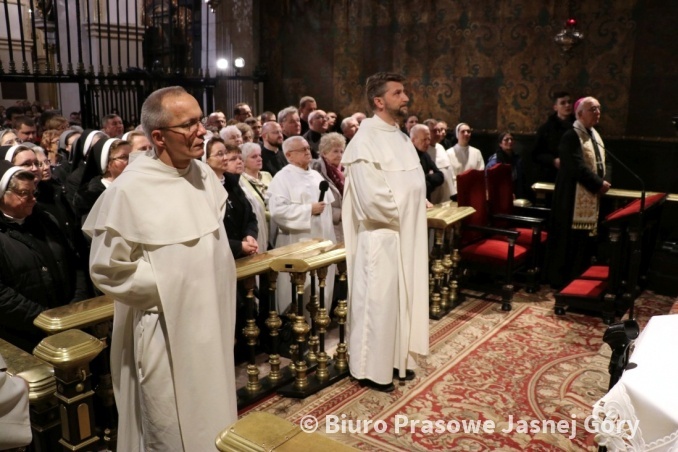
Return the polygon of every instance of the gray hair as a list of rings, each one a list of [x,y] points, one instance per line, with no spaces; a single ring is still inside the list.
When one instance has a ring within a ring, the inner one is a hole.
[[[26,181],[33,182],[36,178],[35,174],[27,170],[20,170],[12,175],[8,183],[6,191],[12,191],[18,187],[18,181]]]
[[[318,109],[316,110],[315,110],[309,114],[308,119],[309,122],[313,120],[314,120],[315,117],[321,114],[327,114],[322,110]]]
[[[352,121],[357,121],[358,120],[351,116],[350,116],[343,119],[340,126],[342,131],[344,131],[348,128],[349,124]]]
[[[261,151],[261,148],[259,144],[252,142],[247,142],[249,143],[245,143],[241,146],[242,158],[244,162],[253,152],[257,151]]]
[[[284,123],[287,117],[288,116],[299,113],[297,108],[293,106],[290,106],[283,109],[279,112],[277,116],[278,122],[280,124]]]
[[[299,142],[306,141],[302,136],[298,135],[285,139],[282,146],[284,155],[285,154],[287,154],[290,149],[295,143]]]
[[[151,143],[153,143],[151,135],[152,131],[162,127],[167,126],[171,118],[170,113],[167,109],[163,107],[163,100],[167,97],[176,97],[189,93],[182,87],[176,86],[159,89],[151,93],[143,103],[140,116],[140,120],[143,131]]]
[[[423,124],[415,124],[410,130],[410,137],[413,138],[419,134],[419,132],[423,132],[426,131],[430,132],[430,130],[428,126]]]
[[[231,133],[236,133],[242,136],[242,134],[239,128],[235,125],[230,125],[221,129],[219,133],[219,135],[222,139],[227,140]]]
[[[335,147],[340,146],[344,149],[346,145],[346,138],[342,135],[336,132],[332,132],[322,136],[320,141],[318,150],[321,155],[323,155],[327,153]]]

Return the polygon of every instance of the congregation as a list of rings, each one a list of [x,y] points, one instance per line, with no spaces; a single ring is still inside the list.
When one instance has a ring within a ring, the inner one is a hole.
[[[498,164],[510,164],[516,199],[528,196],[525,169],[529,164],[544,182],[556,182],[556,196],[566,204],[580,184],[595,196],[608,190],[604,156],[596,145],[586,148],[587,136],[572,129],[574,123],[602,143],[594,128],[600,118],[600,104],[590,96],[573,103],[568,92],[554,93],[553,115],[538,129],[536,144],[528,159],[522,159],[508,130],[499,134],[496,148],[486,162],[480,149],[472,146],[473,126],[460,121],[451,131],[444,120],[407,115],[404,79],[392,75],[377,81],[369,99],[374,118],[358,112],[344,118],[305,95],[297,105],[257,114],[245,103],[236,104],[230,119],[223,111],[202,112],[194,98],[177,86],[156,91],[145,101],[138,126],[112,113],[101,119],[101,129],[81,129],[76,113],[68,119],[53,111],[30,115],[19,109],[5,109],[5,127],[0,134],[0,337],[30,352],[44,336],[32,323],[41,311],[106,293],[122,303],[143,303],[142,314],[116,307],[115,332],[138,328],[133,344],[116,338],[111,346],[122,357],[114,371],[120,374],[132,350],[145,346],[149,366],[156,366],[158,355],[173,358],[198,365],[217,362],[228,373],[241,340],[243,290],[233,281],[224,289],[212,274],[171,280],[169,264],[178,257],[193,273],[207,271],[199,266],[206,261],[216,269],[233,272],[233,260],[313,237],[360,246],[371,224],[380,235],[386,229],[404,237],[391,246],[404,262],[426,262],[426,256],[409,255],[401,240],[425,236],[422,215],[412,224],[403,214],[457,198],[457,177],[468,170],[486,170]],[[121,437],[138,444],[134,422],[142,422],[146,441],[202,448],[201,419],[190,419],[182,408],[193,397],[209,405],[210,391],[166,393],[189,379],[183,371],[166,371],[175,381],[145,379],[147,394],[163,394],[164,403],[140,399],[141,420],[129,419],[121,427]],[[194,291],[210,295],[206,298],[234,300],[233,307],[211,306],[190,322],[192,326],[212,325],[219,339],[204,338],[207,344],[219,343],[206,356],[194,357],[190,348],[179,346],[188,333],[181,300]],[[374,390],[391,391],[391,369],[374,373],[362,364],[351,363],[352,374]],[[278,278],[276,308],[283,315],[292,303],[289,278]],[[406,345],[393,367],[393,377],[414,378]],[[205,381],[203,386],[224,394],[235,392],[232,376],[220,382]],[[556,245],[572,250],[572,240],[585,241],[581,233],[573,238],[568,224]],[[402,160],[392,159],[370,137],[379,137],[395,152],[405,148]],[[553,286],[563,286],[567,271],[552,265]],[[332,303],[334,274],[329,274],[324,304],[329,309]],[[224,419],[236,420],[233,403],[220,407]],[[383,193],[383,187],[373,187],[375,178],[383,178],[396,193]],[[425,263],[412,268],[421,274],[422,293],[426,293]],[[379,201],[391,207],[386,220],[375,220],[381,216]],[[181,424],[195,426],[195,435],[173,429]],[[578,205],[557,222],[567,224],[577,212]],[[402,295],[406,303],[419,302],[418,294]],[[393,284],[407,280],[413,276],[398,274]],[[361,258],[347,257],[351,270]],[[350,338],[360,345],[358,327]],[[408,158],[419,161],[413,174]],[[161,226],[173,216],[173,229]],[[367,287],[365,297],[376,296]],[[221,314],[210,319],[211,309]],[[171,361],[159,365],[170,370]],[[180,246],[189,239],[191,247]]]

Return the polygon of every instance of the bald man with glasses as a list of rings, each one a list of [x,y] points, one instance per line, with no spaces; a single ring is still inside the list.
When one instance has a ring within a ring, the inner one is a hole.
[[[111,366],[116,403],[119,413],[118,450],[211,450],[214,446],[214,438],[223,428],[237,420],[234,360],[233,351],[235,330],[236,280],[235,266],[223,220],[228,196],[213,170],[201,161],[206,130],[202,122],[202,112],[196,99],[179,86],[156,90],[143,103],[140,123],[154,150],[138,156],[99,198],[91,211],[82,229],[91,236],[90,273],[95,286],[115,300],[115,312],[111,348]]]

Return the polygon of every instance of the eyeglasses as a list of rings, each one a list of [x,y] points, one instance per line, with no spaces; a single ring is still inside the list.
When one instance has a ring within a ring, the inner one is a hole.
[[[287,152],[310,152],[311,150],[310,146],[306,146],[306,147],[299,149],[294,149]]]
[[[195,118],[182,124],[176,125],[171,126],[157,127],[157,130],[169,130],[177,128],[183,129],[187,130],[190,135],[196,133],[200,126],[202,126],[203,117],[200,118]]]
[[[129,161],[129,155],[122,155],[120,156],[114,157],[109,160],[114,160]]]
[[[29,198],[29,197],[36,198],[38,194],[38,190],[18,190],[20,191],[12,190],[10,188],[9,192],[13,193],[20,198],[25,200]]]
[[[41,163],[36,160],[30,160],[17,165],[18,166],[25,168],[30,168],[34,167],[39,168],[41,167]]]
[[[514,139],[509,137],[505,137],[507,138],[503,138],[502,141],[505,142],[510,142],[514,141]]]

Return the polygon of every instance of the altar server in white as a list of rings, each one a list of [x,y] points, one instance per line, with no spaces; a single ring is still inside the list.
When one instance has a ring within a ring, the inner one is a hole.
[[[96,202],[82,229],[92,237],[90,269],[92,279],[98,288],[116,300],[111,349],[111,365],[115,397],[119,414],[118,451],[205,451],[214,449],[215,439],[219,432],[237,420],[236,396],[233,354],[235,318],[236,272],[223,221],[228,196],[212,170],[199,160],[203,153],[203,141],[206,131],[201,122],[202,112],[196,100],[181,87],[169,87],[153,92],[142,105],[141,124],[154,149],[136,158]]]
[[[272,227],[277,229],[276,247],[282,246],[310,239],[319,238],[336,242],[333,224],[331,203],[335,200],[330,190],[326,190],[320,202],[320,184],[325,182],[323,177],[316,171],[309,168],[312,160],[311,149],[307,141],[302,136],[293,136],[283,141],[283,151],[289,163],[274,175],[266,194],[271,219]],[[286,273],[279,273],[276,293],[279,313],[284,313],[292,301],[290,275]],[[330,309],[334,282],[335,266],[330,266],[326,280],[324,308]],[[305,287],[309,291],[309,276]]]
[[[412,142],[399,128],[399,121],[407,115],[408,98],[404,91],[404,78],[398,74],[381,72],[368,78],[366,84],[367,99],[375,115],[363,121],[359,130],[346,149],[342,162],[347,172],[342,217],[347,256],[349,291],[349,364],[351,373],[362,385],[388,392],[394,389],[393,378],[414,379],[415,362],[412,353],[428,355],[428,283],[427,228],[425,206],[426,185],[417,154]]]

